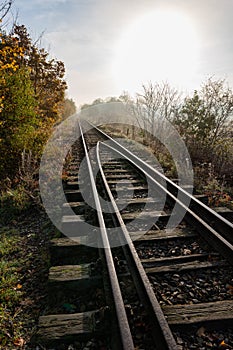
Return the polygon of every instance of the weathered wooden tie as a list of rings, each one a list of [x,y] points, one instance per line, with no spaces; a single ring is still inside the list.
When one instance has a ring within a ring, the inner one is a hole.
[[[232,326],[233,318],[233,300],[226,300],[224,301],[220,301],[205,303],[183,305],[169,306],[161,306],[164,312],[169,325],[173,326],[184,325],[192,325],[196,323],[203,323],[201,324],[217,321],[218,329],[226,326],[226,322]]]
[[[90,242],[90,238],[87,236],[81,236],[74,239],[76,240],[65,237],[53,239],[50,242],[50,249],[51,263],[54,267],[54,265],[62,265],[77,264],[88,263],[94,261],[98,258],[98,250],[89,246]]]
[[[153,230],[149,230],[146,234],[142,235],[142,232],[138,231],[132,232],[129,233],[133,240],[134,238],[138,237],[136,241],[134,241],[135,245],[143,243],[141,242],[152,241],[165,241],[171,239],[187,238],[198,237],[198,234],[192,230],[187,228],[183,229],[177,228],[173,230],[156,230],[158,231]]]
[[[71,314],[59,314],[55,315],[41,316],[39,320],[38,332],[34,338],[34,342],[38,344],[47,345],[55,345],[63,343],[68,343],[72,341],[82,341],[90,339],[96,335],[100,336],[107,333],[107,326],[104,319],[100,322],[96,323],[96,318],[99,317],[100,312],[101,311],[97,310],[87,312]]]
[[[176,273],[189,271],[193,270],[206,269],[217,268],[229,266],[229,264],[225,261],[201,261],[198,260],[194,261],[190,261],[172,264],[161,266],[145,268],[145,270],[147,274],[168,273],[172,272]]]

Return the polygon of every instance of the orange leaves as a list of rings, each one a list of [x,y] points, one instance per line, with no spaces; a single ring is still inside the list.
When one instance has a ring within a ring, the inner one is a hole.
[[[224,349],[231,349],[231,347],[229,347],[229,345],[225,343],[224,339],[220,344],[220,347]]]
[[[3,71],[8,70],[15,72],[18,68],[19,70],[19,65],[18,58],[20,58],[23,54],[23,48],[19,46],[18,42],[14,40],[15,38],[10,35],[3,35],[1,32],[0,53],[0,63],[1,63],[0,67],[0,71]]]
[[[21,284],[17,284],[17,286],[13,289],[18,290],[22,289],[22,285]]]
[[[42,151],[44,145],[53,129],[54,124],[61,119],[61,110],[60,105],[64,99],[64,94],[66,87],[66,82],[63,80],[65,71],[63,63],[54,59],[49,59],[48,54],[45,50],[39,48],[33,44],[25,26],[21,26],[15,25],[11,33],[8,34],[0,30],[0,131],[1,147],[4,151],[0,154],[0,175],[10,177],[15,176],[19,167],[20,155],[23,149],[32,150],[35,157],[39,157]],[[5,130],[8,130],[7,136]]]

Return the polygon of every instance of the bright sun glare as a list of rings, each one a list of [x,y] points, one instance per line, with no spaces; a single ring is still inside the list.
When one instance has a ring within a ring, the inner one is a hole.
[[[142,83],[162,81],[167,81],[180,87],[188,88],[197,71],[198,65],[198,41],[194,26],[184,14],[172,11],[157,11],[143,16],[129,26],[118,43],[116,47],[115,57],[113,65],[113,74],[117,87],[122,90],[126,90],[132,93],[138,91],[141,87]]]

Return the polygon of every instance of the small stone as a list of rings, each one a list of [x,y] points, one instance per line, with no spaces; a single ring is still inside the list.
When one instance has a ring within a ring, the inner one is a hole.
[[[196,304],[199,303],[199,300],[195,299],[191,300],[194,301],[192,302]]]
[[[177,337],[176,336],[176,341],[178,345],[182,345],[184,343],[182,339],[183,338]]]
[[[87,347],[91,347],[93,344],[92,340],[91,342],[90,340],[86,345]]]
[[[185,298],[180,294],[178,294],[177,297],[179,300],[183,300]]]

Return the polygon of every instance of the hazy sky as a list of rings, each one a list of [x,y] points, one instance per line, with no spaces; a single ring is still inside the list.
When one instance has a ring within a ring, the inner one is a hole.
[[[233,0],[134,0],[15,0],[14,6],[18,11],[18,23],[26,25],[33,38],[37,38],[41,32],[45,31],[42,44],[56,59],[64,61],[66,68],[66,78],[69,86],[68,95],[74,99],[77,105],[91,102],[97,97],[119,96],[124,89],[133,94],[139,91],[142,83],[168,80],[174,86],[185,91],[189,91],[199,87],[201,82],[211,75],[224,78],[233,86]]]

